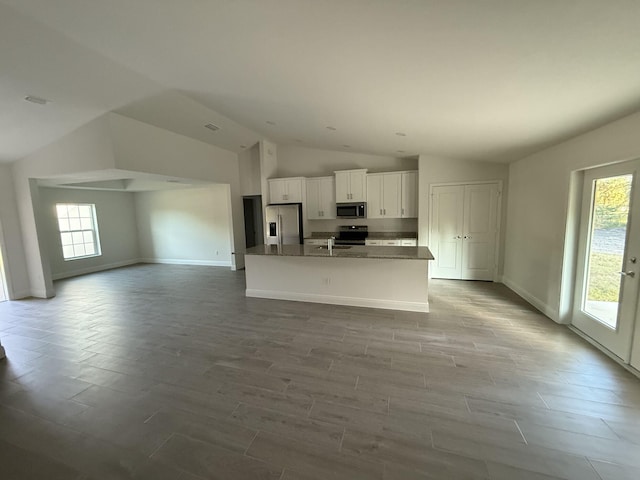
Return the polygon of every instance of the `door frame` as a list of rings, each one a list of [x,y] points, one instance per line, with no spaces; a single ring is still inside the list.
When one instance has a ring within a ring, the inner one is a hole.
[[[570,307],[568,313],[568,324],[569,328],[628,370],[635,371],[630,364],[633,358],[638,352],[634,352],[634,339],[640,347],[636,334],[640,326],[640,288],[638,288],[634,298],[629,299],[634,304],[628,308],[635,314],[634,323],[631,327],[629,343],[626,354],[621,356],[611,350],[597,339],[580,329],[574,322],[579,300],[578,285],[585,282],[584,272],[580,267],[581,257],[585,256],[587,251],[586,239],[582,238],[584,234],[588,234],[585,230],[585,224],[590,224],[591,218],[591,202],[585,210],[585,198],[587,194],[594,196],[590,188],[587,192],[586,180],[588,173],[598,170],[603,171],[603,179],[608,175],[617,176],[616,168],[625,168],[625,164],[640,164],[640,159],[636,158],[618,162],[595,166],[579,170],[579,176],[573,186],[575,191],[571,193],[574,206],[569,209],[568,215],[573,215],[571,225],[575,240],[571,262],[572,280],[570,284]],[[633,210],[634,202],[640,204],[640,167],[635,172],[632,185],[632,191],[630,201],[631,212],[628,218],[629,227],[626,233],[625,248],[623,255],[623,270],[627,269],[628,245],[633,229],[637,229],[640,224],[640,207]]]
[[[451,186],[477,185],[484,184],[497,184],[498,197],[496,216],[496,242],[494,254],[495,267],[492,281],[500,284],[502,279],[499,273],[499,267],[502,260],[501,256],[502,230],[502,205],[504,200],[503,195],[503,181],[499,179],[493,180],[462,181],[448,182],[429,183],[428,212],[428,236],[427,245],[431,244],[433,236],[432,226],[433,210],[433,204],[432,200],[434,192],[433,191],[434,187]],[[431,278],[432,273],[430,268],[427,276]]]

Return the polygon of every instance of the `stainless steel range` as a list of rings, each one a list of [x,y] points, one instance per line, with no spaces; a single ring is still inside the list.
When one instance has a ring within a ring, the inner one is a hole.
[[[368,226],[360,226],[352,225],[350,226],[340,226],[339,229],[338,235],[335,241],[335,245],[365,245],[365,241],[368,235]]]

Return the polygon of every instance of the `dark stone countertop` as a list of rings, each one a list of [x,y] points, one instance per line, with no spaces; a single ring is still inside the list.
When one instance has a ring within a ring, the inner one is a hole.
[[[418,260],[430,260],[435,259],[428,247],[406,247],[384,246],[338,246],[334,248],[331,255],[326,247],[322,247],[315,245],[260,245],[247,249],[245,255],[279,256],[308,257],[355,258],[389,259]]]

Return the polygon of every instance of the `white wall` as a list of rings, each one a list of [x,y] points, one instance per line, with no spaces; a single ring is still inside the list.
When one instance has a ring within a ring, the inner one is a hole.
[[[3,256],[7,293],[10,299],[16,299],[30,296],[30,286],[23,245],[19,214],[15,199],[15,194],[11,169],[8,165],[0,165],[0,252]]]
[[[245,150],[238,155],[241,195],[246,196],[261,195],[262,190],[261,183],[260,152],[259,143],[250,148]]]
[[[21,226],[26,267],[30,286],[30,295],[38,297],[50,297],[54,295],[49,259],[41,246],[45,244],[39,240],[38,219],[40,214],[37,183],[35,179],[45,177],[64,174],[84,172],[114,168],[115,159],[105,117],[100,117],[33,154],[12,164],[15,191]]]
[[[227,184],[231,210],[233,243],[232,268],[244,268],[245,239],[244,230],[244,217],[238,157],[235,153],[119,115],[111,113],[107,115],[113,144],[117,168],[141,172],[153,173],[184,178],[189,178]]]
[[[277,176],[282,177],[300,176],[309,177],[333,175],[334,171],[350,169],[367,168],[371,173],[380,172],[418,169],[418,158],[400,158],[336,151],[316,149],[292,146],[279,146],[277,154]]]
[[[571,245],[573,241],[572,232],[567,230],[570,197],[570,180],[577,170],[633,159],[640,157],[640,113],[637,113],[543,151],[536,153],[510,165],[504,279],[505,283],[553,319],[565,323],[570,321],[568,302],[572,294],[572,280]]]
[[[212,185],[207,187],[199,188],[136,193],[135,204],[138,221],[139,242],[142,260],[149,262],[231,266],[232,258],[231,253],[232,237],[228,185]]]
[[[49,260],[53,279],[63,278],[137,263],[140,256],[138,246],[134,193],[91,190],[52,188],[39,188],[41,210],[41,233]],[[56,216],[56,203],[95,203],[96,213],[102,256],[64,261]]]
[[[501,236],[499,244],[500,254],[498,261],[498,275],[503,272],[504,250],[506,231],[505,225],[506,219],[506,200],[509,188],[508,176],[509,168],[508,164],[489,162],[470,162],[453,160],[421,155],[419,159],[419,202],[418,241],[420,246],[428,246],[429,240],[430,188],[431,184],[473,182],[493,180],[501,180],[503,184],[503,191],[501,209]]]

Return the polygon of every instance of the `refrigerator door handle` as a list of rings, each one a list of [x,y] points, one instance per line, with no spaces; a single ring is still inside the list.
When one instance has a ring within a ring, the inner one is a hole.
[[[283,244],[283,240],[282,223],[282,215],[279,214],[278,217],[278,240],[278,244],[281,245]]]

